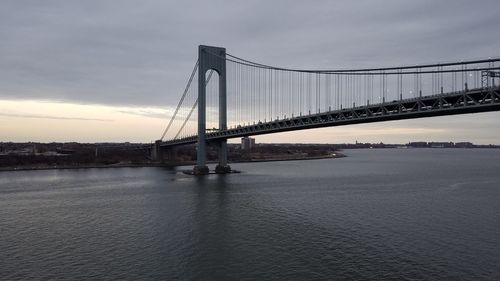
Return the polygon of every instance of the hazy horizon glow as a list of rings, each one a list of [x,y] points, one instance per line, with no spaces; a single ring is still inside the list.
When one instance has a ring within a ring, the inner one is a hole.
[[[1,142],[26,142],[30,141],[39,142],[138,142],[147,143],[158,139],[173,109],[168,110],[156,107],[134,107],[91,105],[44,101],[0,100],[0,136]],[[496,125],[496,113],[485,113],[481,114],[469,114],[465,122],[461,120],[456,120],[456,116],[429,118],[431,125],[421,126],[421,120],[390,121],[380,123],[355,125],[316,129],[256,136],[257,142],[272,143],[351,143],[357,141],[363,142],[406,143],[412,141],[472,141],[478,144],[492,144],[500,138],[500,132],[491,129],[488,134],[477,137],[478,132],[487,131],[488,126],[492,128]],[[484,125],[478,128],[473,125],[479,121]],[[174,131],[166,136],[173,138]],[[238,143],[239,139],[233,139],[229,141]]]
[[[166,111],[159,108],[150,107],[146,108],[108,106],[102,105],[89,105],[44,101],[22,101],[0,100],[0,140],[5,141],[38,141],[42,142],[63,141],[94,142],[149,142],[159,138],[167,116]]]

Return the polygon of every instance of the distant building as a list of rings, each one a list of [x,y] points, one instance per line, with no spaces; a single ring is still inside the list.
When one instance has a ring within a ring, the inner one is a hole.
[[[457,142],[456,144],[455,142],[455,147],[460,148],[472,148],[474,147],[473,143],[469,142]]]
[[[428,145],[432,148],[449,148],[454,147],[454,143],[452,142],[429,142]]]
[[[57,148],[56,151],[59,154],[73,154],[77,151],[71,149],[61,148]]]
[[[428,147],[428,146],[427,142],[411,142],[407,145],[410,147],[417,147],[421,148]]]
[[[241,149],[244,150],[249,150],[255,147],[255,139],[253,138],[248,137],[244,137],[242,138],[241,139]]]

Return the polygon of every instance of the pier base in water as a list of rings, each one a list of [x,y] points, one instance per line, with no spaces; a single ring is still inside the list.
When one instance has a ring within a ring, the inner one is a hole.
[[[193,175],[205,175],[209,174],[209,170],[208,166],[204,165],[206,166],[195,166],[193,170]]]
[[[228,165],[217,165],[215,169],[215,173],[220,174],[224,174],[231,173],[232,171],[230,166]]]
[[[200,176],[212,174],[216,174],[221,175],[228,174],[241,173],[241,171],[230,169],[232,168],[228,165],[224,166],[217,165],[215,170],[210,171],[208,168],[204,169],[196,168],[199,166],[197,166],[192,170],[183,170],[182,173],[189,175]]]

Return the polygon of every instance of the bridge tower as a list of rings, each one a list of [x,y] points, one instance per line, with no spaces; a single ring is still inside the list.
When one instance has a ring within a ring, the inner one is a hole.
[[[206,164],[206,147],[207,143],[206,136],[206,71],[213,70],[218,73],[219,81],[219,130],[226,130],[227,128],[226,78],[226,48],[199,45],[198,86],[198,117],[197,162],[193,172],[198,175],[208,174],[209,170]],[[215,170],[218,173],[229,173],[231,169],[227,162],[227,139],[217,141],[218,151],[218,164]]]

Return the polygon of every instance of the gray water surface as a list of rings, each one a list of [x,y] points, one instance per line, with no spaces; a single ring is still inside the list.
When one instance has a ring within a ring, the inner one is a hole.
[[[51,279],[206,280],[500,280],[500,150],[462,149],[407,149],[403,150],[346,150],[347,158],[303,161],[233,164],[242,174],[197,178],[163,168],[126,168],[1,172],[0,177],[0,280]]]

